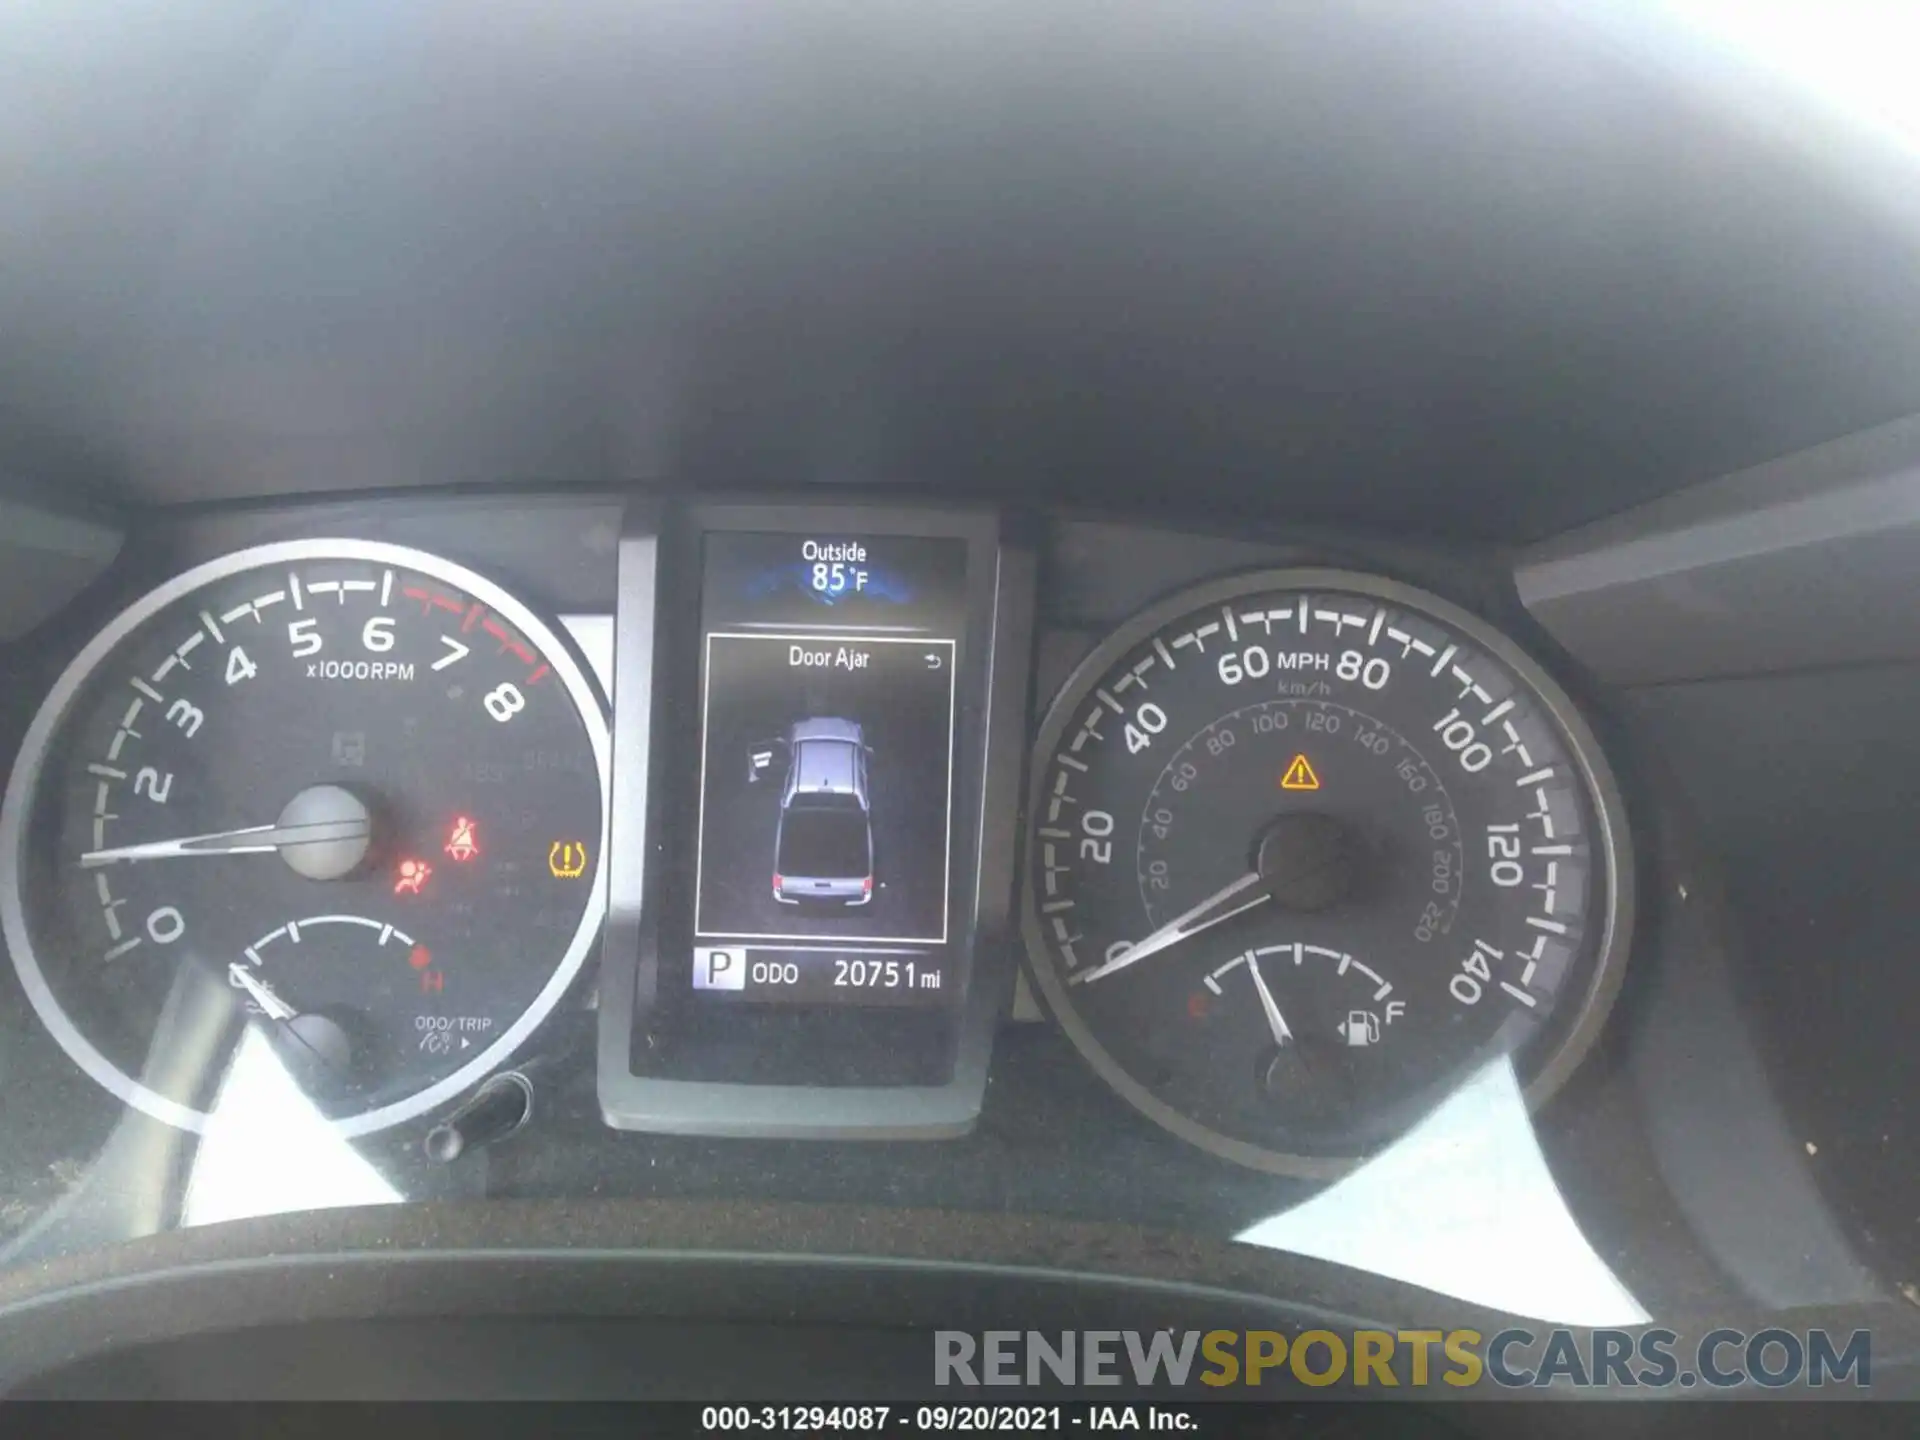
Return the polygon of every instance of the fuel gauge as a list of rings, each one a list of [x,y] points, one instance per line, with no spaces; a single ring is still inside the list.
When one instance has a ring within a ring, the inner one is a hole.
[[[1408,1005],[1377,970],[1348,953],[1298,940],[1248,949],[1202,977],[1203,993],[1189,997],[1189,1013],[1213,1030],[1265,1030],[1266,1045],[1237,1034],[1228,1043],[1253,1057],[1246,1084],[1272,1100],[1286,1105],[1301,1134],[1326,1140],[1349,1137],[1356,1114],[1390,1113],[1400,1100],[1400,1076],[1391,1058],[1398,1047],[1418,1044],[1404,1023]]]

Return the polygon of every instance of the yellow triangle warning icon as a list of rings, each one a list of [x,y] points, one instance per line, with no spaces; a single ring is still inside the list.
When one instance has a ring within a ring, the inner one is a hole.
[[[1292,791],[1317,791],[1320,787],[1320,780],[1307,758],[1304,754],[1296,754],[1281,780],[1281,788]]]

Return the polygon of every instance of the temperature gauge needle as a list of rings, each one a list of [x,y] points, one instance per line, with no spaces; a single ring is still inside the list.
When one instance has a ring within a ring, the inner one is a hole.
[[[282,1000],[263,982],[254,976],[246,965],[234,961],[229,967],[229,977],[256,1002],[270,1019],[284,1022],[298,1018],[299,1012]]]
[[[349,1037],[339,1024],[322,1014],[301,1013],[281,998],[245,965],[236,961],[229,965],[229,977],[259,1005],[280,1041],[279,1050],[303,1085],[334,1085],[349,1077],[353,1067],[353,1051]]]
[[[1273,1035],[1276,1045],[1284,1047],[1293,1041],[1293,1036],[1259,967],[1256,956],[1250,950],[1246,956],[1246,963],[1258,993],[1261,1006]]]

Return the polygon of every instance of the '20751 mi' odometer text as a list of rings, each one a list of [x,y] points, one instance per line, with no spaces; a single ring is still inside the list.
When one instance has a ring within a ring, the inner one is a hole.
[[[1034,976],[1051,1010],[1095,1069],[1139,1110],[1181,1136],[1240,1163],[1291,1173],[1330,1175],[1398,1134],[1488,1060],[1510,1055],[1535,1102],[1561,1083],[1585,1050],[1616,988],[1630,913],[1630,868],[1617,792],[1591,734],[1547,674],[1483,622],[1434,596],[1370,576],[1327,570],[1240,576],[1178,595],[1126,624],[1075,673],[1047,718],[1034,755],[1024,924]]]

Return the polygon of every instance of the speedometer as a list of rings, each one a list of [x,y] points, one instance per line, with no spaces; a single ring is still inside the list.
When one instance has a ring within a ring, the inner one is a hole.
[[[564,995],[599,932],[608,739],[602,704],[576,659],[534,613],[485,578],[416,549],[342,539],[269,545],[215,560],[168,583],[121,614],[68,668],[30,728],[0,812],[0,918],[15,971],[37,1014],[78,1065],[126,1104],[194,1132],[262,1075],[238,1058],[263,1055],[340,1135],[376,1132],[451,1098],[507,1058]]]
[[[1564,1081],[1591,1042],[1618,985],[1631,914],[1631,865],[1619,794],[1591,732],[1547,673],[1483,621],[1437,597],[1367,574],[1298,570],[1249,575],[1201,586],[1153,607],[1101,644],[1070,680],[1045,721],[1032,762],[1024,931],[1033,975],[1050,1010],[1095,1070],[1138,1110],[1185,1139],[1238,1162],[1283,1173],[1330,1176],[1395,1137],[1486,1062],[1510,1056],[1535,1104]]]

